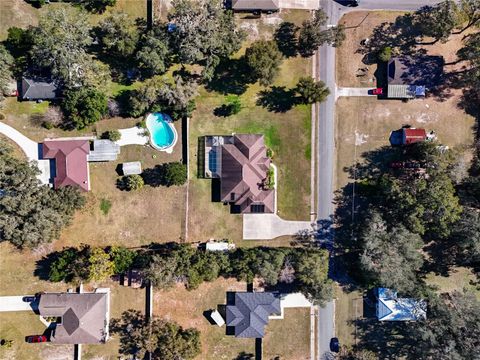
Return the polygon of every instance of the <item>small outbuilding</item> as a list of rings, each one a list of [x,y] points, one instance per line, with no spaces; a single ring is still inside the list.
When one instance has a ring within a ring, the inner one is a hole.
[[[212,310],[210,314],[211,319],[220,327],[224,325],[225,323],[225,321],[221,315],[218,310]]]
[[[137,162],[127,162],[122,164],[122,169],[123,175],[138,175],[142,173],[141,162],[139,161],[135,161]]]
[[[389,139],[392,146],[408,145],[419,142],[424,142],[427,138],[427,134],[425,129],[409,128],[403,128],[392,132]]]
[[[419,300],[411,298],[401,298],[397,297],[397,293],[395,290],[384,288],[376,288],[375,293],[377,299],[376,310],[376,314],[379,321],[414,321],[426,319],[427,305],[425,300]]]
[[[279,0],[231,0],[231,8],[235,11],[257,11],[274,12],[279,11],[280,7],[279,4]]]

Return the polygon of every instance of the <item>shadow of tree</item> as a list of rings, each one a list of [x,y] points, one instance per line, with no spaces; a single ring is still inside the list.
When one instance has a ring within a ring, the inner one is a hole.
[[[297,32],[300,28],[293,23],[284,21],[280,25],[275,32],[274,37],[277,44],[278,48],[283,55],[287,58],[296,56],[298,51]]]
[[[215,91],[225,95],[230,94],[234,94],[241,95],[246,91],[249,84],[252,84],[257,80],[252,77],[250,68],[246,62],[244,57],[237,59],[223,59],[216,68],[212,79],[205,84],[206,91]]]
[[[283,113],[288,111],[292,109],[298,102],[293,89],[288,89],[284,86],[273,86],[268,90],[264,90],[260,91],[259,96],[257,100],[257,105],[265,108],[269,111],[274,112],[279,112]]]
[[[240,354],[231,360],[253,360],[255,359],[255,355],[251,353],[247,353],[242,351]]]

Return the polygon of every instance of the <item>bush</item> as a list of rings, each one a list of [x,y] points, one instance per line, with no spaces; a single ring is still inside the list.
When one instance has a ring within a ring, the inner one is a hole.
[[[128,191],[132,191],[141,189],[144,185],[144,181],[143,179],[140,175],[134,174],[133,175],[129,175],[125,176],[122,178],[123,188]]]
[[[81,129],[102,119],[108,112],[108,107],[107,98],[104,94],[93,88],[79,88],[81,89],[67,91],[62,106],[63,110],[68,122],[67,127]]]
[[[136,252],[133,251],[121,246],[113,246],[108,251],[110,258],[114,265],[114,274],[120,274],[124,273],[129,270],[131,266],[134,262],[136,257]]]
[[[387,62],[391,59],[392,55],[392,51],[391,47],[387,47],[389,46],[385,47],[378,53],[378,57],[379,61],[383,62]]]
[[[115,142],[121,139],[121,133],[117,130],[110,130],[103,133],[102,136],[103,139],[107,139],[112,141]]]
[[[179,162],[165,163],[167,164],[158,165],[151,169],[147,169],[142,173],[142,177],[145,183],[151,186],[155,187],[160,185],[169,187],[174,185],[179,186],[185,184],[187,181],[187,166]]]
[[[264,183],[264,187],[267,189],[273,189],[275,186],[275,173],[273,168],[271,166],[267,172],[267,176]]]

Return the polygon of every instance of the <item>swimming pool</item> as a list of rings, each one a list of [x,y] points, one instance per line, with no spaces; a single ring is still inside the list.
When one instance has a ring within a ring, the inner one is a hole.
[[[178,136],[175,127],[174,127],[171,119],[168,115],[161,113],[152,113],[147,116],[146,121],[146,125],[148,130],[150,134],[150,142],[152,146],[156,149],[161,151],[172,152],[173,146],[176,144]]]

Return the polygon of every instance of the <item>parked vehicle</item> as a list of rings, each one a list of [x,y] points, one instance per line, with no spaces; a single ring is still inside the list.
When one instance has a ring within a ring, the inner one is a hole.
[[[377,88],[369,90],[368,91],[369,95],[382,95],[383,93],[383,88]]]
[[[40,343],[47,342],[47,337],[43,335],[31,335],[33,336],[28,336],[26,340],[27,340],[28,343]]]
[[[338,338],[335,337],[331,339],[330,344],[330,349],[333,353],[334,352],[338,353],[340,347]]]
[[[36,298],[34,297],[36,296],[26,296],[22,298],[22,301],[27,302],[34,302]]]
[[[346,0],[345,2],[346,6],[354,7],[359,6],[359,4],[360,0]]]

